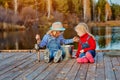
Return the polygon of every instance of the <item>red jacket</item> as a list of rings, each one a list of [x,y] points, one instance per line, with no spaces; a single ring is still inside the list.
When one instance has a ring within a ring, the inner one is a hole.
[[[90,47],[88,48],[86,48],[85,47],[84,52],[87,52],[89,50],[95,50],[96,48],[96,42],[91,35],[89,39],[88,38],[88,43]],[[87,33],[85,34],[84,35],[80,37],[80,41],[83,43],[85,43],[89,35]],[[78,48],[76,53],[76,57],[79,57],[80,51],[81,49],[82,51],[82,48],[80,42],[78,44]]]

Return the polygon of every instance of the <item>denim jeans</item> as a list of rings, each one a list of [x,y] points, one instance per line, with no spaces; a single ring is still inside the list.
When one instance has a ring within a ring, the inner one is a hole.
[[[90,50],[86,52],[92,53],[91,54],[94,58],[96,54],[95,50]],[[86,53],[81,53],[79,56],[80,58],[85,56]]]
[[[49,54],[50,58],[50,60],[52,60],[56,54],[56,53],[58,50],[62,50],[62,56],[64,56],[64,52],[60,44],[60,42],[58,42],[56,38],[50,38],[48,41],[47,48],[50,52],[50,56]]]

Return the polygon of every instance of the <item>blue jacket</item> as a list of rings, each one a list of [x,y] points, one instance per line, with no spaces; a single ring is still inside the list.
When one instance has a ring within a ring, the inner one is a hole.
[[[66,44],[73,43],[73,39],[64,39],[63,35],[61,34],[60,36],[55,39],[57,39],[58,43],[62,44]],[[56,38],[52,36],[48,34],[45,34],[42,40],[39,45],[41,47],[47,46],[47,45],[49,41],[48,42],[49,38],[52,38],[50,37]]]

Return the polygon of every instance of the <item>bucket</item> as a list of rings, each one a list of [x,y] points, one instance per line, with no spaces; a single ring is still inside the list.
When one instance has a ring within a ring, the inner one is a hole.
[[[64,60],[67,60],[72,58],[73,51],[74,47],[73,45],[63,45],[62,47],[65,53],[65,57]]]

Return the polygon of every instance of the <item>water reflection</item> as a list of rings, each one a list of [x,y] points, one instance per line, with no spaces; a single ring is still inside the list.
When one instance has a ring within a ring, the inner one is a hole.
[[[36,40],[32,37],[36,36],[32,33],[34,32],[28,31],[19,31],[15,32],[1,32],[0,35],[0,49],[31,49],[35,46],[33,46],[35,41]]]
[[[117,34],[120,34],[120,27],[93,27],[91,30],[95,37],[97,41],[97,50],[99,50],[103,49],[103,50],[107,49],[111,50],[112,49],[113,50],[120,49],[120,36]]]
[[[25,30],[27,31],[23,31],[7,32],[0,32],[0,50],[5,49],[33,49],[34,47],[35,42],[36,44],[35,37],[36,31],[34,30]],[[97,50],[106,49],[110,49],[111,51],[111,49],[115,50],[116,49],[120,49],[120,27],[91,27],[90,29],[91,33],[95,36],[97,45]],[[76,35],[76,34],[73,28],[67,28],[64,33],[64,37],[67,38],[71,38]],[[38,30],[40,35],[41,35],[42,38],[43,36],[48,30],[48,28],[41,28]],[[73,44],[75,45],[75,48],[77,48],[77,44]]]

